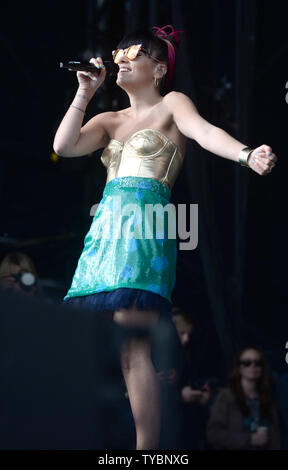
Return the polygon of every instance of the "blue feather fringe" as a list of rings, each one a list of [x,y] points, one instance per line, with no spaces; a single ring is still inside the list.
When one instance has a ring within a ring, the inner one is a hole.
[[[99,312],[110,311],[112,312],[121,308],[131,308],[135,302],[137,309],[142,310],[158,310],[162,314],[172,316],[172,304],[166,299],[158,294],[143,289],[127,288],[119,288],[112,291],[103,292],[82,296],[71,297],[62,301],[62,304],[69,305],[73,305],[77,307],[90,309]]]

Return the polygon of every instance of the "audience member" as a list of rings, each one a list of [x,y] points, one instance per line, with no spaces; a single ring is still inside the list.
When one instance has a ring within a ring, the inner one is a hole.
[[[177,331],[182,351],[181,362],[177,371],[170,370],[170,377],[176,377],[181,403],[182,425],[182,449],[204,449],[209,448],[205,434],[206,425],[209,417],[209,409],[215,395],[219,381],[215,377],[213,362],[209,356],[209,352],[213,345],[209,343],[209,335],[204,325],[197,322],[196,318],[179,307],[173,307],[173,322]]]
[[[24,295],[36,298],[40,300],[44,300],[43,290],[39,284],[39,276],[35,264],[31,258],[31,257],[24,253],[20,252],[11,252],[2,259],[0,266],[0,290],[8,290],[17,294]]]
[[[252,347],[246,347],[234,358],[234,365],[228,380],[228,386],[221,389],[218,394],[212,407],[207,427],[207,438],[214,449],[228,449],[233,450],[248,449],[259,450],[263,449],[274,450],[280,449],[280,435],[278,414],[277,409],[271,394],[266,362],[263,353],[260,349]]]

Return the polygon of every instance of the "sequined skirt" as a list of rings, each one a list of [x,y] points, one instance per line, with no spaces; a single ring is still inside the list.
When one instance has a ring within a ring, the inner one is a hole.
[[[128,176],[116,178],[107,183],[104,189],[102,198],[97,208],[90,228],[84,240],[84,247],[74,274],[71,286],[62,302],[93,309],[97,311],[113,311],[119,307],[130,308],[134,302],[139,310],[157,309],[161,312],[171,312],[172,301],[171,296],[176,280],[177,246],[176,233],[176,219],[174,206],[170,204],[171,192],[167,186],[154,179],[141,177]]]

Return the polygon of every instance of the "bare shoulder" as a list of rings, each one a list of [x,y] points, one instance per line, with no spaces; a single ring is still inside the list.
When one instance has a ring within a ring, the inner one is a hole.
[[[173,113],[184,106],[188,106],[193,108],[197,112],[196,107],[191,99],[185,94],[181,92],[175,91],[171,91],[164,96],[163,101],[167,106]]]
[[[198,142],[202,147],[207,140],[208,133],[214,126],[200,115],[194,103],[191,98],[182,92],[172,91],[165,96],[165,102],[168,108],[171,112],[173,116],[173,119],[179,130],[185,136]]]

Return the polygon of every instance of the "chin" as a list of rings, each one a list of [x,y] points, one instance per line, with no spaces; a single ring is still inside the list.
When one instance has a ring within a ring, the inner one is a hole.
[[[118,75],[117,78],[116,83],[119,85],[124,82],[125,84],[125,80],[123,81],[122,77]]]
[[[116,83],[119,87],[126,91],[128,89],[127,84],[128,86],[128,81],[122,80],[118,78],[117,77]]]

